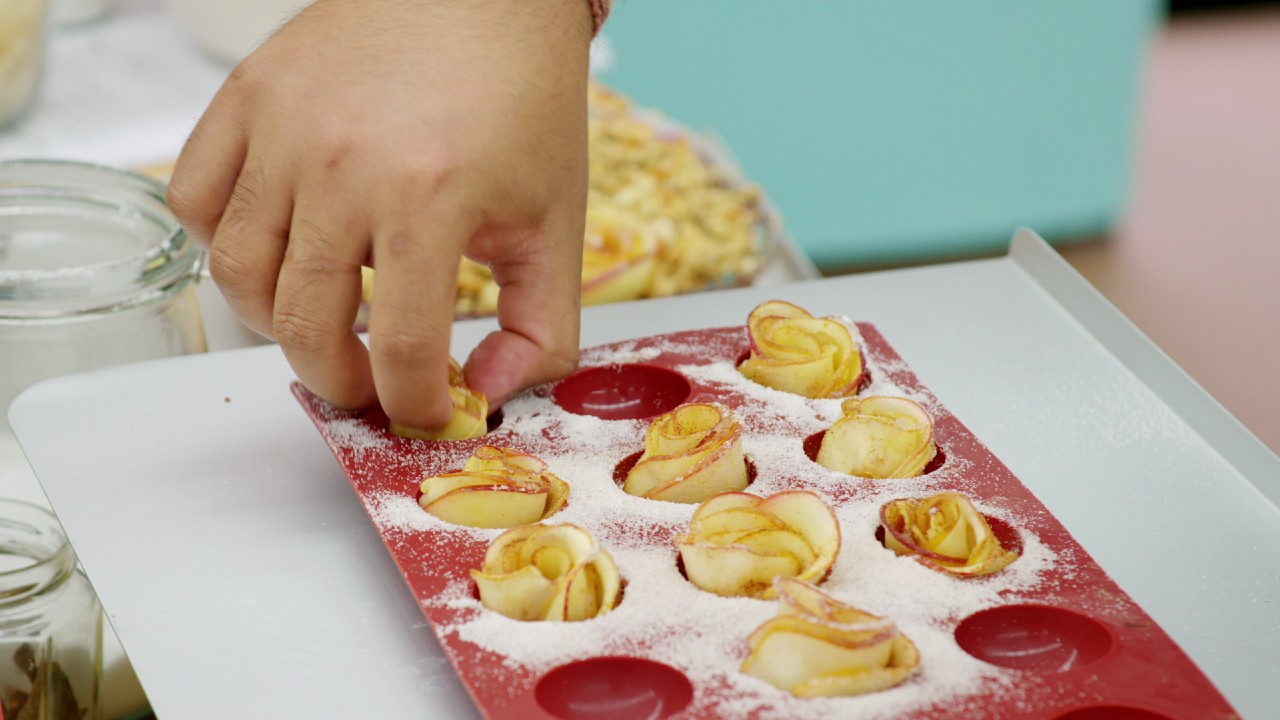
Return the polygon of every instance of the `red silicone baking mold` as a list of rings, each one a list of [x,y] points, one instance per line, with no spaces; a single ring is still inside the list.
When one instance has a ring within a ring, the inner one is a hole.
[[[917,708],[911,717],[1042,718],[1049,720],[1225,720],[1239,716],[1189,658],[1097,564],[1020,481],[926,390],[874,327],[859,322],[868,366],[915,396],[929,398],[940,456],[926,472],[948,465],[963,468],[962,489],[976,500],[1008,509],[1017,526],[991,516],[993,529],[1008,548],[1018,549],[1020,531],[1032,532],[1055,555],[1054,581],[1008,593],[1004,603],[953,620],[955,643],[976,659],[1007,669],[1005,682],[981,684],[964,694]],[[695,686],[679,669],[645,656],[644,646],[627,653],[576,660],[551,669],[524,666],[443,630],[476,610],[432,601],[478,568],[486,546],[483,540],[460,542],[456,534],[382,527],[382,538],[480,711],[488,718],[558,718],[562,720],[653,718],[737,718],[742,711],[710,687]],[[745,402],[719,384],[698,382],[679,373],[677,367],[737,362],[748,349],[745,327],[730,327],[666,334],[592,349],[577,372],[561,382],[529,391],[552,408],[647,427],[648,419],[684,402],[716,400],[734,408]],[[381,410],[339,411],[295,382],[293,391],[320,431],[368,509],[389,493],[417,499],[421,477],[456,470],[476,446],[490,444],[521,448],[523,438],[499,417],[491,418],[491,434],[479,439],[453,442],[414,441],[390,435]],[[850,478],[846,486],[823,485],[822,492],[835,506],[854,500],[867,483],[893,482]],[[371,453],[352,440],[351,421],[390,451]],[[672,538],[678,528],[655,528],[648,541],[675,550]],[[822,432],[795,438],[813,458]],[[805,488],[805,477],[774,478],[776,486]],[[537,442],[573,442],[545,428]],[[609,363],[628,354],[645,353],[643,363]],[[619,449],[619,466],[634,460],[634,448]],[[743,657],[753,626],[741,627]],[[845,537],[845,553],[850,543],[874,540]],[[752,416],[740,418],[749,433]],[[930,682],[919,674],[906,682]]]

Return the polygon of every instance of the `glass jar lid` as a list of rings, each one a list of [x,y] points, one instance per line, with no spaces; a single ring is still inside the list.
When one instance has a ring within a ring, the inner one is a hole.
[[[163,184],[130,172],[90,164],[43,160],[0,161],[0,322],[61,319],[121,310],[156,301],[182,289],[198,274],[202,261],[202,250],[185,234],[165,202]]]
[[[13,618],[8,616],[14,606],[29,602],[60,586],[74,571],[76,564],[75,555],[58,521],[48,510],[23,501],[0,498],[0,626],[11,629]]]

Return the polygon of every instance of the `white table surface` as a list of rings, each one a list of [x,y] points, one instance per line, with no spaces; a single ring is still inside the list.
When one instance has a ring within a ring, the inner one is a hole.
[[[72,159],[129,168],[172,162],[193,126],[231,68],[204,55],[184,28],[162,8],[161,0],[112,0],[103,19],[89,24],[51,27],[43,83],[30,111],[16,125],[0,131],[0,158],[30,157]]]
[[[48,381],[16,400],[9,415],[161,717],[371,717],[466,717],[474,712],[343,473],[288,390],[291,374],[276,348],[268,347],[151,362]],[[1280,679],[1280,512],[1270,498],[1280,484],[1280,463],[1185,378],[1161,379],[1172,368],[1137,334],[1109,343],[1138,358],[1115,355],[1089,324],[1065,311],[1058,297],[1090,292],[1061,264],[1057,298],[1022,264],[1008,258],[588,309],[584,316],[584,345],[679,329],[739,324],[756,301],[786,297],[820,314],[841,313],[874,322],[938,397],[1032,489],[1114,578],[1181,644],[1245,717],[1272,717]],[[456,325],[453,350],[461,357],[492,325],[479,320]],[[1189,421],[1173,409],[1191,402],[1209,409]],[[1027,245],[1044,260],[1053,251]]]

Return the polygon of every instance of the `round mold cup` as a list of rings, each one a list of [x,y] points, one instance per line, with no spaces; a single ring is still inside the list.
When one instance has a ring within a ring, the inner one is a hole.
[[[1053,720],[1176,720],[1173,717],[1159,712],[1131,705],[1096,705],[1076,708],[1054,717]]]
[[[557,383],[553,390],[553,398],[560,407],[571,413],[595,417],[606,420],[646,419],[666,413],[684,403],[691,396],[692,388],[688,380],[675,371],[653,365],[639,364],[623,364],[580,369]]]
[[[954,633],[957,643],[971,656],[999,667],[1043,673],[1062,673],[1096,663],[1110,653],[1114,644],[1113,634],[1103,623],[1075,611],[1048,605],[1021,604],[993,607],[968,616],[958,625]]]
[[[670,666],[647,659],[617,656],[594,658],[572,662],[549,671],[538,682],[535,688],[535,700],[541,708],[559,720],[662,720],[678,713],[689,704],[693,696],[693,686],[684,674]]]
[[[817,457],[827,431],[823,430],[809,435],[801,442],[805,454],[812,462],[817,463]],[[947,463],[947,455],[944,448],[935,442],[936,454],[923,469],[920,476],[928,475],[942,468]],[[851,477],[863,477],[861,476],[851,475]]]

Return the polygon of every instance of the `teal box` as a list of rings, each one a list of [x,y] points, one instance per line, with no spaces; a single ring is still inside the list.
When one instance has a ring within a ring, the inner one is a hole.
[[[901,263],[982,253],[1003,248],[1015,227],[1032,226],[1052,241],[1100,233],[1110,227],[1125,206],[1132,156],[1139,81],[1147,44],[1164,13],[1159,0],[969,0],[965,2],[907,0],[617,0],[603,34],[610,59],[596,73],[602,81],[690,126],[720,135],[750,178],[760,183],[781,211],[791,236],[819,265],[827,268]]]

